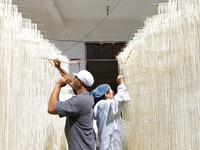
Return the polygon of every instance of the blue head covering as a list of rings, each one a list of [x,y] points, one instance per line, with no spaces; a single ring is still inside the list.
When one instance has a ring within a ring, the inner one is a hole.
[[[93,93],[94,97],[99,98],[104,96],[106,92],[107,93],[109,91],[110,87],[108,84],[102,84],[97,87],[97,88],[93,90]]]

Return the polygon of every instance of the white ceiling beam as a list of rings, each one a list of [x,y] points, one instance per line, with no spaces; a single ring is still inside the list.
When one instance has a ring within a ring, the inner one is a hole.
[[[46,8],[48,9],[48,11],[50,14],[55,23],[58,25],[64,26],[64,21],[61,15],[56,7],[55,2],[54,4],[53,0],[44,0]]]

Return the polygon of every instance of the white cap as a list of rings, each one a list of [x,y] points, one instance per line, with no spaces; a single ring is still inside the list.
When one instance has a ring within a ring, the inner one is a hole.
[[[81,70],[78,74],[74,73],[73,74],[79,78],[77,79],[80,79],[86,86],[91,87],[93,85],[94,81],[94,79],[91,73],[85,70]]]

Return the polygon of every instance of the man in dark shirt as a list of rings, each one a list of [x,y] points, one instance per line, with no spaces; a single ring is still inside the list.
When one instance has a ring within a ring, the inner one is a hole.
[[[55,65],[59,70],[59,71],[63,73],[62,78],[56,82],[56,84],[52,93],[49,100],[48,111],[48,113],[53,114],[57,114],[60,116],[58,117],[63,117],[67,116],[65,128],[65,132],[68,143],[69,150],[94,150],[95,148],[95,134],[93,128],[93,111],[94,99],[93,94],[89,92],[88,87],[92,86],[93,82],[94,84],[94,79],[91,73],[85,70],[80,71],[78,74],[74,74],[75,78],[74,79],[60,67],[60,61],[57,59],[54,60]],[[77,91],[77,95],[65,101],[59,101],[59,96],[61,88],[67,85],[68,84]]]

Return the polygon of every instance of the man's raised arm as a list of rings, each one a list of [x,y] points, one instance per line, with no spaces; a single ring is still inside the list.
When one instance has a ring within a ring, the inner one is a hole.
[[[62,76],[64,76],[68,77],[69,80],[68,85],[72,87],[73,89],[72,85],[73,81],[73,78],[62,68],[60,64],[61,64],[60,60],[57,58],[53,60],[54,63],[56,68],[57,68]]]

